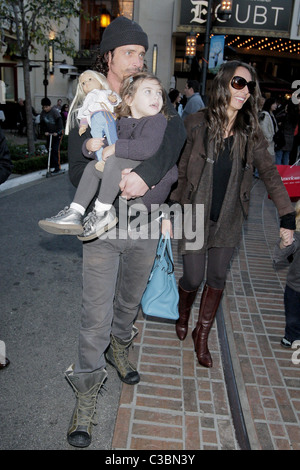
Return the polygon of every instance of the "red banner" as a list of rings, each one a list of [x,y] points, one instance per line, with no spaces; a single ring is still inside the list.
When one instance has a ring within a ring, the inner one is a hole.
[[[283,182],[285,186],[290,197],[291,198],[299,198],[300,196],[300,166],[295,164],[296,165],[291,166],[287,165],[277,165],[277,168]]]

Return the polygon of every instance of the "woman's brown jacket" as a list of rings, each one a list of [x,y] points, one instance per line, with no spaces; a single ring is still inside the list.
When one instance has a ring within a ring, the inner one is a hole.
[[[193,208],[192,226],[194,231],[199,231],[199,226],[196,222],[196,205],[201,204],[204,212],[204,234],[202,247],[189,248],[198,252],[202,252],[209,247],[235,247],[239,240],[243,221],[248,215],[251,188],[253,183],[253,168],[256,167],[263,182],[281,217],[294,211],[290,199],[271,156],[267,149],[268,144],[259,128],[259,137],[257,141],[248,141],[243,155],[234,154],[231,174],[219,218],[214,227],[214,231],[209,230],[211,225],[209,219],[211,203],[213,180],[213,162],[215,157],[213,152],[212,145],[208,143],[206,117],[206,110],[202,110],[189,116],[184,120],[187,133],[187,141],[178,166],[179,175],[178,184],[171,194],[171,199]],[[180,248],[181,253],[190,252],[186,245],[187,238],[183,232],[183,239]]]

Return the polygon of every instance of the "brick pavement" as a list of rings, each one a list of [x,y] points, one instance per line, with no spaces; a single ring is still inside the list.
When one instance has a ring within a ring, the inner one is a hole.
[[[238,255],[234,258],[228,278],[226,290],[226,300],[230,314],[234,340],[233,345],[239,362],[253,425],[259,448],[266,450],[300,450],[300,365],[293,364],[292,359],[293,350],[285,350],[280,345],[280,340],[284,333],[285,321],[283,299],[283,293],[285,285],[286,270],[275,271],[272,266],[271,257],[274,245],[278,237],[278,228],[279,224],[275,207],[269,199],[261,181],[257,181],[253,187],[249,218],[244,227],[242,240]]]
[[[198,293],[191,316],[188,336],[184,342],[180,342],[176,335],[174,324],[145,320],[140,312],[136,325],[140,330],[133,349],[130,353],[133,361],[137,362],[142,381],[134,387],[124,384],[121,395],[112,448],[118,450],[149,450],[238,449],[225,386],[215,325],[212,330],[209,343],[215,366],[211,369],[202,368],[196,360],[191,336],[192,326],[197,320],[200,302],[200,293]],[[173,253],[177,280],[181,277],[182,271],[181,257],[177,256],[177,244],[173,241]]]
[[[232,262],[222,303],[240,400],[252,450],[300,450],[300,365],[293,365],[291,358],[293,351],[280,348],[280,340],[284,331],[283,293],[286,271],[274,271],[271,261],[271,255],[278,232],[278,221],[275,208],[268,198],[263,184],[257,179],[253,187],[249,218],[244,227],[241,243]],[[192,325],[196,324],[200,298],[198,293],[191,316],[189,333],[184,343],[177,340],[173,325],[145,320],[140,313],[137,323],[140,333],[130,354],[137,363],[141,376],[141,382],[135,386],[123,385],[112,446],[116,450],[238,450],[239,446],[236,437],[224,379],[216,322],[211,333],[209,343],[214,362],[213,369],[204,369],[196,361],[191,337]],[[173,242],[176,277],[181,277],[182,265],[176,251],[176,242]]]
[[[214,368],[208,370],[196,364],[191,335],[181,344],[174,333],[174,325],[144,320],[140,315],[137,324],[140,332],[131,355],[133,361],[137,362],[141,375],[141,382],[135,386],[123,385],[112,448],[114,449],[149,450],[238,449],[235,437],[225,386],[215,327],[212,332],[210,344],[214,359]],[[193,310],[199,309],[199,297]]]

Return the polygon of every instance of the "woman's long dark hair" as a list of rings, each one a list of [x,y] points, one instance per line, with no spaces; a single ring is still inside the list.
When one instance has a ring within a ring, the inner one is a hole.
[[[259,126],[258,117],[258,105],[261,95],[256,73],[252,66],[240,61],[234,60],[223,63],[213,81],[212,91],[209,100],[208,111],[208,125],[210,138],[214,140],[214,147],[216,154],[223,148],[224,142],[224,133],[228,123],[227,108],[230,102],[231,96],[229,86],[231,80],[234,75],[237,68],[242,67],[246,68],[251,73],[251,80],[256,82],[256,86],[254,91],[243,106],[238,112],[232,127],[234,138],[232,150],[238,149],[241,155],[244,155],[244,151],[247,140],[253,139],[257,140]]]

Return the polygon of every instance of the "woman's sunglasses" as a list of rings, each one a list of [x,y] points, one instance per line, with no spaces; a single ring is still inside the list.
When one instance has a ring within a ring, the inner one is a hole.
[[[242,90],[246,85],[248,88],[248,90],[250,94],[253,94],[256,86],[256,82],[255,81],[251,81],[247,82],[245,79],[245,78],[238,76],[234,76],[231,81],[231,85],[234,89],[238,90]]]

